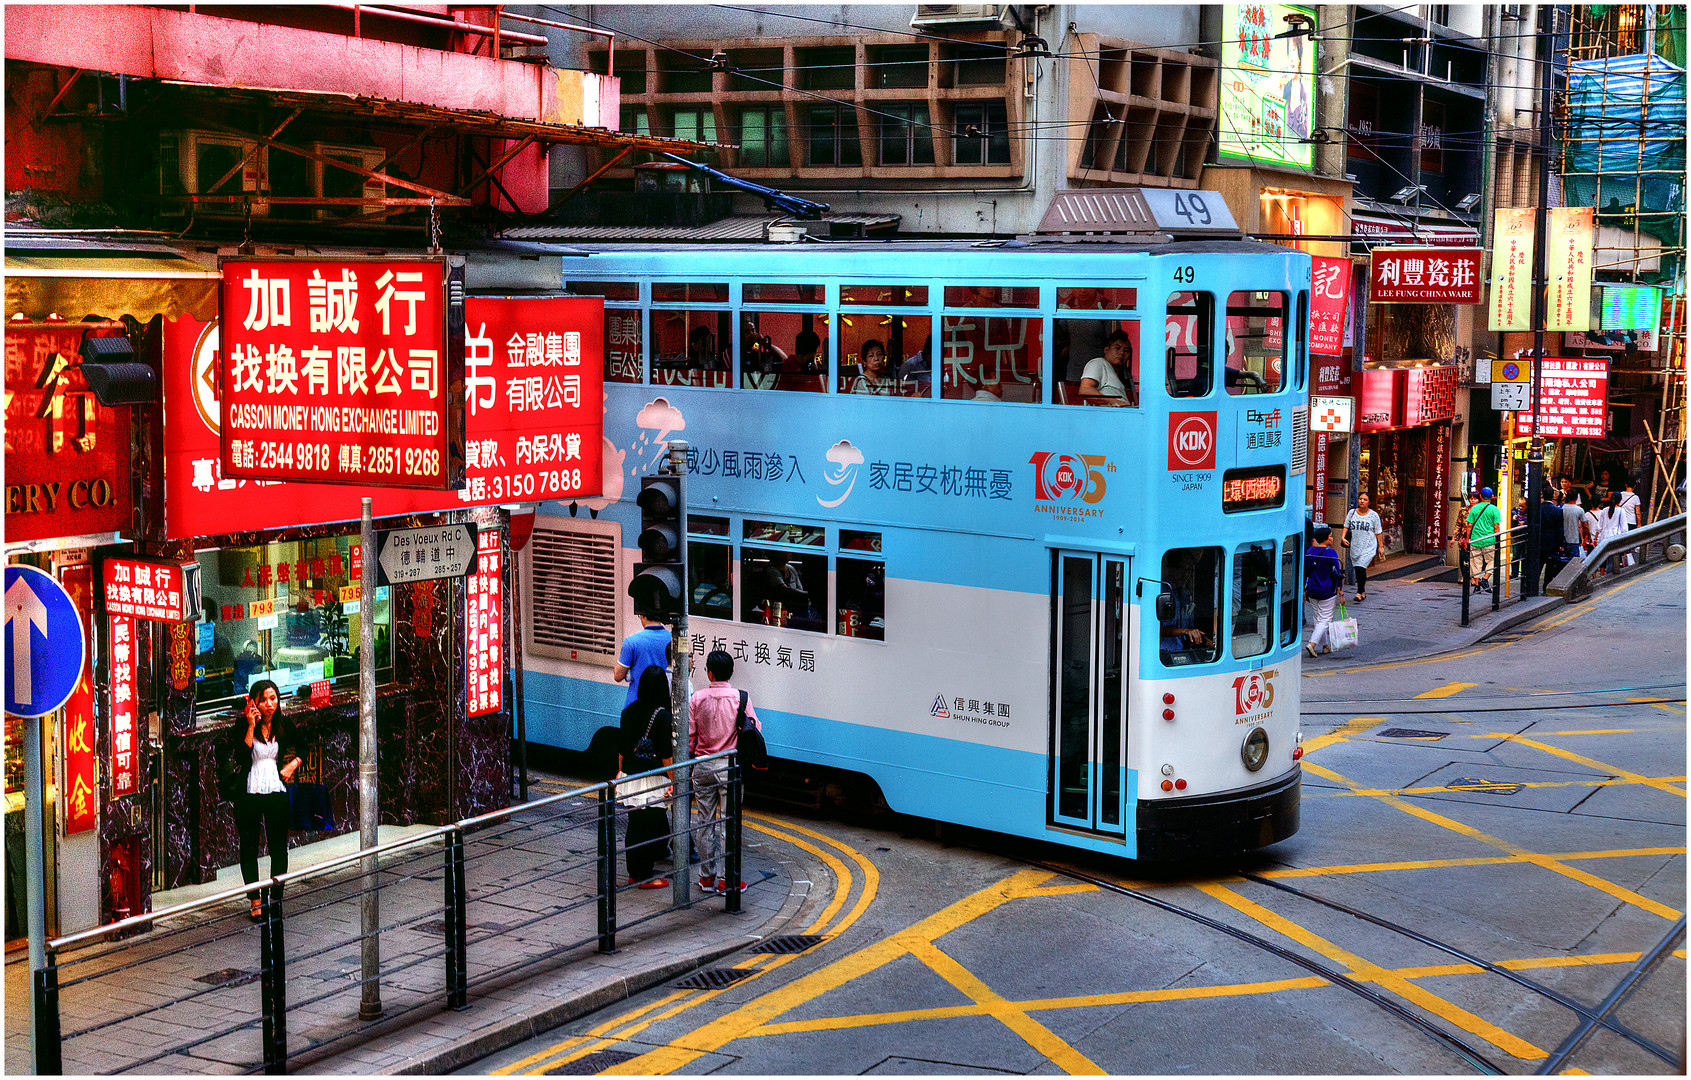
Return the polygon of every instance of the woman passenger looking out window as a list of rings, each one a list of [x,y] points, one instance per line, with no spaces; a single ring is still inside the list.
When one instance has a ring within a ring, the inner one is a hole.
[[[878,339],[869,339],[861,346],[862,369],[860,374],[849,383],[848,392],[858,394],[891,395],[896,393],[897,381],[888,373],[885,348]]]

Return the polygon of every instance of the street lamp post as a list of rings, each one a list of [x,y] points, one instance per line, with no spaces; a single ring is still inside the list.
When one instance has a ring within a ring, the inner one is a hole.
[[[1532,429],[1527,458],[1526,529],[1522,590],[1523,598],[1538,595],[1543,555],[1538,527],[1543,479],[1543,438],[1541,433],[1540,410],[1545,355],[1544,342],[1547,319],[1547,226],[1552,133],[1551,112],[1554,72],[1555,33],[1557,28],[1556,7],[1541,5],[1541,32],[1546,41],[1544,57],[1540,64],[1539,143],[1540,150],[1538,195],[1534,221],[1534,253],[1532,315],[1534,342],[1532,362],[1531,401]]]

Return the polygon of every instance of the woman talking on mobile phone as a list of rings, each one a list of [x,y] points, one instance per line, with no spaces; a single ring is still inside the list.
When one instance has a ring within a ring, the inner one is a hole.
[[[237,748],[237,759],[245,758],[246,779],[234,801],[235,822],[239,837],[241,872],[246,885],[258,881],[258,854],[260,827],[266,836],[271,877],[288,870],[287,843],[291,819],[291,807],[286,785],[302,763],[295,752],[281,711],[278,687],[272,680],[260,680],[252,684],[245,707],[246,730],[244,736],[245,755]],[[252,921],[258,921],[263,913],[257,892],[249,893]]]

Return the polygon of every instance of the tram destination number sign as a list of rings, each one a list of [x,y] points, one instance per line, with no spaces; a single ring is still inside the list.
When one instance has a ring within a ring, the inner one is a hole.
[[[1220,194],[1212,191],[1182,191],[1170,189],[1142,188],[1141,193],[1158,229],[1174,233],[1239,233],[1239,228]]]
[[[387,585],[466,576],[475,568],[477,561],[476,539],[471,525],[461,523],[441,526],[377,531],[378,584]]]

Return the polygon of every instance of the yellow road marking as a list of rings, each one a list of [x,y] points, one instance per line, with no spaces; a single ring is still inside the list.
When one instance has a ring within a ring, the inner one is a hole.
[[[1635,783],[1641,783],[1684,798],[1686,791],[1671,784],[1609,765],[1591,758],[1520,735],[1506,735],[1502,737],[1521,745],[1536,749],[1580,764],[1599,772],[1608,773]]]
[[[756,821],[769,821],[777,824],[789,833],[799,833],[827,843],[850,856],[858,865],[863,875],[863,885],[856,903],[848,914],[833,931],[835,935],[856,922],[878,894],[879,873],[873,862],[860,853],[832,838],[793,823],[755,813],[748,815],[753,820],[752,827],[812,852],[827,862],[834,862],[827,854],[795,837],[774,831],[769,828],[758,825]],[[820,916],[805,932],[812,934],[819,933],[827,919]],[[824,917],[837,910],[839,906],[831,904],[830,909],[823,912]]]
[[[1204,884],[1202,891],[1232,908],[1329,959],[1347,966],[1356,979],[1374,982],[1421,1008],[1523,1060],[1535,1060],[1548,1056],[1545,1051],[1478,1016],[1428,991],[1389,969],[1380,967],[1224,886]]]
[[[490,1075],[512,1075],[529,1065],[548,1059],[559,1053],[597,1040],[620,1027],[679,999],[688,997],[692,991],[676,991],[625,1014],[596,1026],[584,1035],[573,1037],[539,1052],[490,1072]],[[558,1063],[548,1061],[549,1066]]]
[[[1417,695],[1416,698],[1421,699],[1443,698],[1452,696],[1466,689],[1474,687],[1477,683],[1457,682],[1451,682],[1444,686],[1427,691]]]
[[[1455,868],[1520,863],[1526,860],[1520,856],[1495,856],[1452,859],[1370,863],[1301,868],[1289,868],[1261,871],[1259,876],[1272,879],[1308,877],[1404,870]],[[1567,861],[1659,855],[1683,855],[1688,852],[1686,847],[1650,847],[1644,848],[1559,853],[1549,856],[1560,861]]]
[[[1525,861],[1587,885],[1665,918],[1676,919],[1680,912],[1641,895],[1547,856],[1529,851],[1503,839],[1395,796],[1382,793],[1374,797],[1399,810],[1516,856]],[[1306,762],[1304,767],[1353,789],[1360,788],[1357,784],[1334,771]]]
[[[1646,698],[1628,698],[1627,701],[1634,703],[1648,703],[1660,710],[1678,714],[1685,712],[1685,706],[1681,703],[1671,703],[1656,701]]]
[[[1386,722],[1386,717],[1356,717],[1340,727],[1332,731],[1305,741],[1303,745],[1306,756],[1329,745],[1346,741],[1373,727]]]
[[[1401,789],[1358,789],[1314,795],[1305,792],[1304,798],[1323,798],[1376,797],[1382,794],[1394,795],[1481,792],[1517,788],[1537,788],[1630,786],[1641,785],[1658,786],[1665,783],[1684,783],[1689,778],[1682,776],[1663,777],[1622,777],[1599,780],[1573,781],[1548,781],[1526,782],[1502,781],[1476,785],[1432,786]]]
[[[1595,735],[1626,733],[1634,733],[1637,729],[1586,729],[1584,730],[1543,731],[1538,734],[1547,737],[1552,736]],[[1475,735],[1474,738],[1495,738],[1495,735]]]

